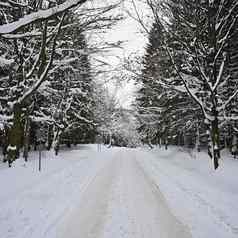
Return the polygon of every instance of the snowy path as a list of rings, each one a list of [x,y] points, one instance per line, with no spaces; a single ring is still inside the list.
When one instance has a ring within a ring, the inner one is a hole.
[[[189,232],[171,213],[167,206],[162,194],[157,186],[151,182],[138,165],[134,153],[131,151],[120,150],[114,156],[113,161],[98,174],[86,190],[78,208],[71,211],[62,223],[59,233],[60,238],[135,238],[170,238],[174,237],[181,238],[191,237]]]
[[[166,199],[170,208],[173,212],[183,223],[188,225],[193,237],[196,238],[208,238],[212,237],[221,238],[238,238],[238,179],[236,175],[238,167],[238,161],[230,158],[228,154],[224,154],[223,158],[220,162],[221,166],[218,170],[214,171],[211,160],[205,152],[193,153],[193,156],[175,147],[171,147],[168,151],[161,149],[156,149],[148,151],[142,150],[135,152],[140,155],[139,163],[150,177],[159,187]]]
[[[110,148],[103,147],[102,152],[98,153],[95,145],[81,146],[72,150],[62,151],[57,159],[49,153],[44,152],[42,160],[42,172],[38,171],[37,154],[33,154],[32,159],[26,164],[21,160],[17,160],[12,169],[7,168],[6,165],[1,164],[0,168],[0,238],[191,238],[208,238],[212,237],[221,238],[238,238],[238,181],[236,175],[238,168],[238,161],[227,158],[221,161],[222,167],[215,172],[209,164],[206,153],[199,153],[196,160],[183,151],[176,147],[172,147],[167,151],[160,149],[148,150],[144,148],[140,149]]]
[[[65,217],[66,211],[79,202],[84,191],[95,177],[111,160],[114,151],[110,154],[103,152],[101,157],[93,150],[76,150],[74,151],[62,152],[60,156],[52,159],[50,154],[46,155],[42,162],[42,172],[37,171],[38,160],[33,160],[29,162],[25,168],[22,161],[18,160],[13,169],[1,169],[0,176],[0,229],[3,238],[52,238],[56,236],[56,230],[57,224]]]

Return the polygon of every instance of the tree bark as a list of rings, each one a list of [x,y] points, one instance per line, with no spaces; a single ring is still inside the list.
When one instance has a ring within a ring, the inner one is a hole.
[[[166,134],[165,136],[164,142],[165,146],[165,150],[169,149],[168,148],[168,138]]]
[[[7,150],[9,142],[8,140],[9,134],[9,130],[7,126],[4,126],[3,136],[2,147],[3,161],[4,163],[7,162]]]
[[[210,130],[211,138],[211,143],[212,147],[211,150],[212,150],[210,154],[214,164],[214,168],[217,169],[219,165],[220,153],[220,146],[219,129],[219,124],[218,119],[219,118],[215,117],[215,121],[214,119],[211,123],[211,132]]]
[[[201,146],[200,143],[200,137],[199,124],[197,123],[196,139],[196,148],[197,152],[200,152],[201,147],[200,149]]]
[[[19,152],[22,140],[23,132],[22,126],[21,123],[21,117],[22,109],[20,105],[19,104],[15,104],[13,110],[13,124],[9,131],[9,138],[8,153],[7,158],[9,165],[10,168],[12,164],[19,156]]]
[[[30,143],[30,123],[31,125],[29,116],[28,114],[25,121],[24,136],[24,145],[23,156],[26,163],[28,160],[29,145]]]
[[[55,155],[57,156],[59,151],[60,141],[61,136],[62,132],[63,131],[59,128],[55,127],[54,132],[53,143],[52,143],[54,151],[55,151]]]
[[[238,145],[237,147],[238,141],[237,135],[234,131],[233,133],[232,144],[232,154],[236,160],[238,149]]]
[[[46,146],[47,150],[50,150],[52,146],[53,140],[53,134],[52,136],[53,132],[53,125],[51,124],[48,125],[47,138],[47,145]]]

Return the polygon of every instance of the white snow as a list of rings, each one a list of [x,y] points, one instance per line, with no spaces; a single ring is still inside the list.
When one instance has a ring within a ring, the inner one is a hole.
[[[17,160],[12,169],[5,168],[7,165],[0,167],[0,229],[1,233],[0,237],[8,238],[13,237],[31,238],[46,237],[53,238],[55,233],[56,225],[61,220],[68,209],[76,202],[80,201],[80,196],[82,192],[93,179],[96,173],[106,165],[110,160],[107,154],[101,153],[102,157],[98,158],[93,147],[88,147],[87,150],[83,148],[69,152],[62,152],[59,157],[55,157],[49,152],[43,152],[42,165],[42,171],[38,172],[38,165],[37,154],[34,154],[36,158],[26,163],[22,160]]]
[[[173,212],[183,223],[188,225],[194,238],[208,238],[212,237],[221,238],[233,238],[238,237],[238,185],[238,179],[236,175],[238,167],[238,160],[231,159],[226,153],[224,159],[220,161],[221,167],[216,171],[213,170],[212,163],[205,152],[195,153],[190,153],[172,147],[167,151],[163,149],[156,149],[149,153],[144,151],[140,151],[140,164],[155,182],[159,187],[168,202],[169,206]]]
[[[26,15],[18,20],[10,23],[6,24],[0,26],[0,35],[5,34],[12,33],[25,26],[35,22],[38,20],[42,20],[47,19],[58,14],[68,10],[72,8],[82,4],[87,1],[84,0],[69,0],[65,2],[54,7],[44,10],[40,10],[36,12]]]
[[[8,59],[5,58],[0,56],[0,68],[4,68],[5,67],[12,64],[14,62],[13,58],[12,60]]]
[[[101,152],[97,152],[94,145],[83,145],[70,149],[61,151],[59,157],[55,157],[51,152],[42,152],[42,171],[38,172],[38,153],[31,153],[31,160],[26,163],[21,159],[17,160],[9,170],[6,164],[0,164],[0,225],[1,237],[8,238],[72,238],[76,237],[105,238],[169,238],[173,237],[180,238],[192,237],[199,238],[233,238],[238,237],[238,180],[236,176],[238,165],[238,161],[232,159],[226,154],[218,170],[214,172],[212,165],[205,152],[197,153],[188,153],[176,147],[172,147],[167,150],[157,148],[153,150],[144,149],[109,148],[103,147]]]
[[[9,145],[7,148],[7,151],[14,151],[18,148],[15,146],[14,146]]]
[[[79,207],[70,212],[60,227],[59,234],[59,238],[64,238],[68,237],[75,238],[80,237],[87,238],[91,237],[100,238],[156,238],[160,237],[167,238],[173,237],[190,238],[190,233],[171,213],[166,204],[162,195],[157,187],[151,182],[138,165],[136,161],[135,155],[133,150],[117,149],[112,149],[117,151],[112,162],[108,168],[104,169],[103,173],[99,174],[88,189]]]

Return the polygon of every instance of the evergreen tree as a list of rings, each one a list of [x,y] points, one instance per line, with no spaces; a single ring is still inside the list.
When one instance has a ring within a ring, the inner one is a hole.
[[[213,160],[215,169],[219,166],[218,159],[220,158],[221,140],[220,128],[224,121],[235,119],[234,115],[229,118],[224,116],[229,109],[236,98],[237,98],[238,90],[237,86],[231,86],[231,76],[236,71],[229,60],[229,47],[233,53],[234,51],[232,44],[237,34],[237,11],[238,5],[237,1],[204,1],[171,0],[160,3],[152,1],[148,2],[154,13],[155,21],[164,31],[164,38],[163,45],[171,61],[175,74],[172,80],[167,83],[167,86],[175,85],[177,90],[182,87],[187,94],[200,109],[207,129],[208,141],[208,153]],[[161,9],[167,17],[163,18],[158,13]],[[232,69],[229,73],[229,68]]]

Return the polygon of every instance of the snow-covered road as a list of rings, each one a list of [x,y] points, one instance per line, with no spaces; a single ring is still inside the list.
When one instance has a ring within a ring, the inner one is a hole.
[[[85,192],[83,197],[77,209],[73,209],[62,223],[59,233],[59,237],[64,238],[76,238],[80,237],[85,238],[155,238],[161,237],[166,238],[174,237],[181,238],[191,237],[189,230],[174,217],[168,207],[164,198],[159,189],[147,176],[137,163],[135,154],[131,151],[121,149],[115,154],[112,162],[101,171],[89,185]]]
[[[108,148],[104,147],[102,152],[98,152],[95,145],[77,147],[73,150],[63,151],[57,158],[44,151],[41,172],[37,171],[38,164],[36,153],[26,165],[20,159],[14,164],[14,168],[10,169],[1,164],[0,169],[0,238],[7,238],[154,238],[208,238],[212,237],[221,238],[233,238],[238,237],[238,181],[234,174],[238,167],[238,162],[228,158],[222,162],[222,168],[215,172],[209,168],[209,162],[205,157],[204,153],[199,153],[200,159],[194,159],[188,154],[175,147],[166,151],[162,149],[149,150],[145,149]]]

